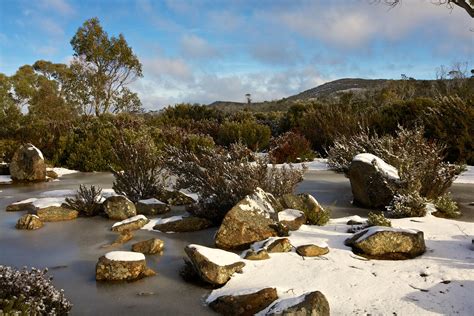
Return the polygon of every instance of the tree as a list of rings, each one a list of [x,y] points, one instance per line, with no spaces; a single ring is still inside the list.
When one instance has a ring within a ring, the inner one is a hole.
[[[250,105],[252,101],[251,96],[251,95],[252,94],[249,93],[245,94],[245,96],[247,101],[247,105],[248,103]]]
[[[452,9],[455,5],[461,8],[467,12],[471,17],[472,18],[474,18],[474,0],[433,0],[432,3],[438,5],[444,5],[450,9]],[[388,5],[394,7],[401,3],[403,1],[401,0],[381,0],[383,1]]]
[[[130,105],[136,110],[137,105],[141,105],[137,95],[125,87],[143,74],[141,64],[122,34],[117,37],[109,37],[96,17],[88,20],[78,29],[71,42],[74,52],[74,58],[71,64],[71,69],[74,80],[70,83],[73,90],[77,91],[76,100],[81,106],[83,113],[99,116],[110,111],[114,112],[129,111],[126,107]]]

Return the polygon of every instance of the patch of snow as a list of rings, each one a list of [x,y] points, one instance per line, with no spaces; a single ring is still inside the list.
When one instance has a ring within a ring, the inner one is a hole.
[[[140,220],[140,219],[147,220],[147,217],[143,215],[140,214],[129,218],[119,222],[114,223],[112,227],[114,227],[126,224]]]
[[[65,168],[59,167],[55,167],[53,168],[47,168],[47,170],[53,171],[59,176],[57,177],[61,177],[65,175],[76,173],[80,172],[79,171]]]
[[[294,209],[286,209],[278,213],[278,220],[281,221],[292,221],[300,217],[305,213],[301,211]]]
[[[416,230],[399,228],[382,226],[371,226],[365,230],[365,233],[356,240],[356,242],[360,242],[365,239],[366,239],[375,234],[379,232],[383,232],[387,231],[388,232],[407,233],[412,234],[416,234],[420,231]]]
[[[289,308],[299,304],[303,302],[306,296],[306,294],[304,294],[297,297],[284,299],[280,299],[278,300],[268,308],[266,309],[272,314],[278,314],[284,311]],[[258,313],[255,315],[264,315],[268,313],[262,314],[264,313]]]
[[[181,215],[177,215],[179,216],[174,216],[166,218],[160,218],[150,219],[150,221],[145,225],[140,229],[151,231],[158,231],[153,229],[154,226],[160,224],[177,221],[183,219],[183,216]]]
[[[36,150],[36,151],[41,159],[44,160],[44,157],[42,153],[38,148],[31,144],[28,146],[28,150],[33,151],[31,150]]]
[[[178,192],[180,192],[188,197],[192,199],[196,202],[200,201],[199,200],[199,195],[197,193],[193,193],[187,190],[183,189]]]
[[[125,251],[113,251],[106,254],[105,257],[110,260],[115,261],[138,261],[145,260],[145,255],[141,253],[137,252]]]
[[[459,176],[454,182],[454,183],[463,184],[474,184],[474,166],[467,166],[467,170],[459,175]]]
[[[266,217],[269,218],[271,214],[275,214],[276,212],[270,202],[266,200],[265,196],[274,197],[269,193],[267,193],[258,187],[254,194],[245,197],[242,204],[240,204],[240,208],[245,211],[253,211]]]
[[[151,204],[166,204],[161,201],[155,198],[151,198],[149,199],[140,200],[137,202],[144,204],[150,205]]]
[[[234,263],[242,261],[241,257],[234,253],[219,249],[206,247],[200,245],[192,244],[187,246],[196,250],[210,261],[220,266],[230,265]]]
[[[10,175],[0,175],[0,184],[8,184],[12,183],[12,179]]]
[[[359,161],[364,162],[368,164],[372,164],[372,163],[375,159],[375,165],[377,169],[388,177],[392,179],[398,180],[399,178],[398,172],[396,168],[393,166],[385,162],[380,158],[372,154],[368,153],[363,153],[355,156],[352,161]]]
[[[120,196],[112,189],[108,188],[106,189],[102,189],[101,193],[101,197],[98,199],[98,203],[103,203],[108,197],[115,196]]]
[[[65,202],[65,197],[45,197],[43,198],[31,198],[13,203],[11,203],[15,205],[17,204],[32,203],[35,207],[40,208],[44,208],[52,206],[61,206],[61,204]]]
[[[62,190],[53,190],[44,192],[39,195],[42,197],[70,197],[75,196],[76,192],[76,190],[71,190],[66,189]]]
[[[299,163],[295,163],[291,164],[295,169],[302,169],[306,167],[308,171],[323,171],[330,170],[330,169],[327,163],[327,159],[323,158],[317,158],[313,160],[314,161]],[[283,166],[287,168],[289,168],[290,164],[285,163],[283,164],[275,164],[274,166],[278,168],[282,168]],[[268,166],[270,167],[273,165],[269,164]]]

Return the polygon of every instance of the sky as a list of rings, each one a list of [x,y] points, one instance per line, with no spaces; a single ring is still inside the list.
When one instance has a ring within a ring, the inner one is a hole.
[[[144,77],[133,82],[129,87],[139,95],[145,108],[151,110],[182,102],[207,104],[217,100],[245,101],[245,94],[250,93],[254,101],[273,100],[292,95],[329,81],[347,77],[399,79],[402,74],[419,79],[431,79],[435,77],[437,67],[457,62],[468,63],[469,69],[474,68],[474,21],[463,9],[434,5],[431,0],[405,0],[394,9],[374,0],[330,0],[310,1],[288,0],[161,0],[100,0],[0,0],[0,72],[11,76],[21,66],[42,59],[58,63],[69,63],[73,57],[70,41],[79,27],[89,18],[98,17],[103,28],[111,37],[122,33],[143,65]]]

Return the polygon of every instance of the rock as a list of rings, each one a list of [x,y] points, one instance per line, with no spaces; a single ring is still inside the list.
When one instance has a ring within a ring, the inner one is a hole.
[[[156,199],[152,198],[153,199],[141,200],[136,203],[136,208],[137,214],[141,214],[150,216],[162,214],[169,212],[171,210],[170,206]]]
[[[45,222],[49,222],[64,221],[76,219],[78,216],[78,212],[75,210],[70,209],[56,206],[49,206],[51,207],[42,208],[37,210],[37,214],[41,221]]]
[[[296,195],[292,194],[285,194],[280,199],[281,204],[287,209],[291,209],[303,211],[306,217],[306,222],[309,224],[314,224],[313,219],[318,218],[318,213],[324,211],[324,209],[312,195],[306,194],[300,194]]]
[[[161,253],[164,247],[164,243],[161,239],[153,238],[145,241],[138,242],[132,245],[132,251],[137,252],[139,252],[145,254],[152,254]]]
[[[19,218],[17,222],[16,227],[17,229],[34,230],[41,228],[43,225],[42,221],[41,221],[37,215],[31,214],[26,214]]]
[[[6,163],[2,162],[1,164],[0,162],[0,175],[10,175],[10,170],[9,170],[10,168],[8,163]]]
[[[383,226],[372,226],[357,233],[352,237],[345,241],[345,246],[351,246],[354,252],[368,258],[376,259],[395,260],[401,260],[414,258],[424,253],[426,249],[423,232],[411,230],[387,227]]]
[[[10,170],[11,177],[13,181],[28,182],[46,181],[46,167],[43,156],[40,150],[31,144],[25,144],[18,149],[15,153],[9,166]]]
[[[46,172],[46,176],[53,179],[56,179],[60,176],[53,170],[47,170]]]
[[[233,295],[227,295],[219,297],[208,305],[217,312],[223,315],[253,315],[266,308],[276,300],[278,299],[276,288],[266,288],[257,292],[249,294],[232,296]]]
[[[393,197],[393,192],[389,185],[395,186],[399,178],[396,168],[386,163],[381,159],[374,155],[368,154],[359,154],[354,157],[350,165],[348,173],[355,204],[368,208],[382,208],[389,204]]]
[[[326,247],[322,247],[313,244],[298,246],[295,251],[300,255],[306,257],[314,257],[324,255],[328,253],[329,253],[329,249],[326,245]]]
[[[106,255],[100,257],[96,266],[96,281],[132,281],[156,274],[146,266],[145,256],[141,253],[124,251],[115,251],[107,253]]]
[[[269,244],[266,248],[267,252],[270,253],[276,253],[287,252],[291,251],[292,247],[291,243],[290,242],[287,238],[281,238],[269,243]]]
[[[236,250],[242,250],[247,248],[252,243],[272,237],[278,236],[278,230],[276,225],[278,222],[278,217],[277,212],[281,210],[281,206],[271,194],[265,192],[259,188],[253,194],[246,197],[238,203],[226,214],[218,231],[215,240],[216,246],[223,249]]]
[[[37,207],[35,206],[31,203],[14,203],[7,206],[6,211],[9,212],[25,211],[29,213],[36,213]]]
[[[137,215],[135,206],[129,199],[124,196],[111,196],[106,199],[103,204],[105,213],[107,214],[110,219],[119,220],[123,220]]]
[[[325,296],[319,291],[315,291],[310,293],[303,295],[299,297],[286,299],[280,301],[273,305],[266,314],[267,315],[278,316],[276,315],[289,316],[301,316],[305,315],[318,316],[330,316],[330,310],[329,303]]]
[[[233,253],[218,249],[215,249],[197,245],[189,245],[185,247],[185,251],[191,262],[195,270],[203,281],[215,285],[223,285],[228,281],[235,272],[240,272],[245,265],[239,256]]]
[[[143,215],[137,215],[132,217],[131,217],[120,222],[115,223],[112,227],[111,230],[115,232],[120,232],[137,230],[141,228],[147,224],[150,220]]]
[[[118,245],[123,244],[127,242],[133,238],[133,233],[130,231],[124,231],[122,232],[121,232],[114,242],[113,246],[114,245]]]
[[[158,224],[153,227],[154,230],[158,230],[162,232],[191,232],[206,229],[215,225],[210,220],[203,218],[190,216],[188,217],[183,217],[179,220],[166,222],[167,223]]]
[[[250,260],[265,260],[270,258],[270,257],[266,249],[262,249],[258,251],[250,250],[246,253],[245,258],[245,259]]]
[[[289,230],[293,231],[298,230],[301,226],[302,225],[306,223],[306,218],[305,213],[299,210],[291,209],[286,209],[278,213],[278,218],[280,222],[282,224],[287,226]]]
[[[352,226],[357,225],[363,225],[367,222],[355,220],[352,219],[350,220],[345,224],[348,225]]]
[[[188,205],[196,203],[197,201],[189,195],[186,194],[180,191],[167,190],[165,189],[164,191],[159,194],[158,199],[161,201],[165,202],[170,205],[178,206],[183,205]]]

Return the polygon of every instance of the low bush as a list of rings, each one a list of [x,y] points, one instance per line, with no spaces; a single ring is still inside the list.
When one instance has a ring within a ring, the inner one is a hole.
[[[0,162],[4,161],[5,162],[11,162],[11,160],[16,150],[20,147],[21,143],[15,140],[9,139],[0,139]]]
[[[291,163],[307,161],[313,160],[315,156],[313,151],[312,151],[310,142],[301,134],[290,131],[280,136],[273,139],[270,144],[270,148],[269,155],[271,162],[276,164],[285,163]]]
[[[221,147],[211,148],[201,148],[196,154],[189,150],[172,147],[166,148],[168,158],[167,165],[171,173],[178,177],[176,184],[177,189],[188,189],[199,194],[200,198],[199,205],[191,211],[196,215],[207,218],[218,223],[232,207],[247,195],[253,193],[255,189],[259,187],[277,196],[292,192],[297,183],[302,180],[303,171],[290,168],[281,169],[273,167],[269,168],[266,159],[256,157],[248,148],[241,144],[232,144],[229,149]]]
[[[57,290],[51,282],[52,278],[47,275],[47,269],[42,271],[34,268],[30,270],[25,269],[17,270],[11,267],[0,265],[0,314],[11,315],[67,315],[72,308],[72,304],[68,301],[64,295],[63,290]]]
[[[383,213],[378,214],[373,212],[369,212],[368,214],[368,218],[367,222],[368,226],[382,226],[391,227],[391,221],[385,217]]]
[[[331,209],[327,207],[318,212],[310,212],[306,214],[307,218],[307,223],[311,225],[315,225],[322,226],[326,225],[329,222],[331,213]]]
[[[257,122],[248,120],[248,121],[239,122],[233,121],[228,121],[223,124],[219,130],[217,138],[218,145],[229,146],[232,144],[240,142],[252,150],[257,151],[267,148],[269,144],[271,133],[270,127],[257,123]]]
[[[460,211],[459,212],[459,207],[457,203],[453,200],[451,194],[447,193],[443,195],[438,197],[434,202],[434,204],[436,208],[436,212],[432,214],[439,217],[448,218],[457,218],[461,216],[462,215]]]
[[[417,192],[409,194],[396,194],[393,198],[389,205],[386,207],[387,211],[387,215],[392,218],[417,217],[422,217],[426,215],[426,204],[427,200],[419,195]]]
[[[69,208],[73,209],[79,212],[80,215],[87,216],[94,216],[99,214],[102,208],[100,202],[102,190],[101,188],[98,188],[93,185],[89,187],[81,184],[74,198],[66,198],[65,205]]]

